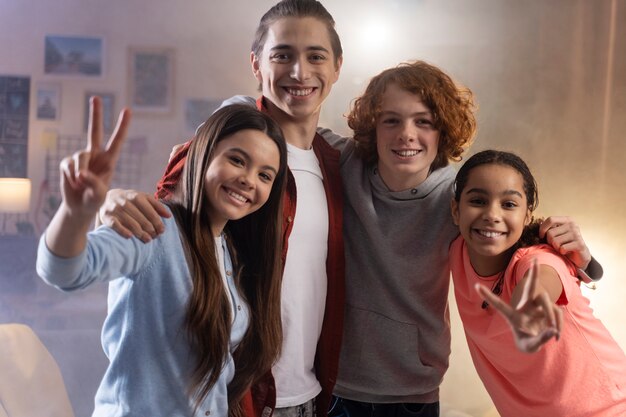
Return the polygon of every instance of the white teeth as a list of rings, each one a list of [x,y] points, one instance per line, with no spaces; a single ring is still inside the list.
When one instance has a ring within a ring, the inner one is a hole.
[[[410,157],[414,156],[418,154],[418,151],[416,150],[402,150],[400,151],[393,151],[398,155],[404,157]]]
[[[228,195],[244,203],[248,201],[245,197],[241,195],[230,190],[227,190]]]
[[[477,230],[478,233],[483,236],[490,238],[494,238],[500,236],[505,234],[503,232],[487,231],[481,230]]]
[[[313,90],[313,88],[299,89],[287,88],[288,93],[295,96],[305,96],[311,94]]]

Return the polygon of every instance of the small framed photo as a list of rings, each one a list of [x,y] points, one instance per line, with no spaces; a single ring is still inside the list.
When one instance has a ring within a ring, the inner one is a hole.
[[[59,120],[61,108],[61,88],[60,84],[39,84],[37,87],[37,96],[36,101],[37,105],[36,114],[37,119],[42,120]]]
[[[199,126],[206,121],[209,116],[218,109],[223,101],[222,99],[212,99],[190,98],[185,100],[184,104],[185,124],[185,130],[190,133],[195,133]]]
[[[63,36],[49,35],[45,37],[44,73],[52,75],[87,76],[88,77],[101,77],[103,74],[103,38],[91,37]]]
[[[129,47],[129,53],[128,72],[130,105],[136,113],[168,114],[173,110],[174,68],[174,50],[170,48],[148,47]]]
[[[103,131],[107,134],[112,132],[114,128],[114,109],[115,95],[112,93],[87,91],[85,94],[84,101],[84,132],[88,131],[90,100],[91,96],[97,96],[101,98],[103,114]]]

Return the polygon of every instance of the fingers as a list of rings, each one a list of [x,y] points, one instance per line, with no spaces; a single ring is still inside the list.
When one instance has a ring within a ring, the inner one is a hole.
[[[74,166],[75,162],[73,157],[66,157],[61,161],[60,166],[60,173],[62,178],[64,178],[67,183],[71,188],[76,189],[78,188],[78,185],[76,177],[76,172]]]
[[[60,170],[62,174],[66,179],[69,185],[74,189],[78,189],[85,186],[85,185],[82,181],[83,176],[79,175],[82,171],[84,173],[89,171],[90,152],[85,151],[74,152],[72,156],[64,158],[60,164]]]
[[[537,259],[533,259],[531,267],[528,273],[528,277],[525,281],[522,290],[522,294],[519,301],[515,307],[517,310],[521,309],[533,300],[537,284],[537,280],[539,275],[539,268],[538,264]]]
[[[132,211],[127,208],[117,204],[108,202],[108,198],[100,210],[100,218],[103,224],[112,228],[119,234],[127,238],[134,236],[143,241],[147,242],[151,240],[151,236],[143,231],[139,224],[129,212]]]
[[[171,212],[167,209],[165,205],[156,199],[149,196],[148,201],[152,206],[154,210],[155,210],[159,217],[158,219],[151,219],[151,221],[158,233],[163,233],[163,224],[161,218],[164,217],[169,218],[172,216]]]
[[[120,113],[114,131],[106,145],[105,152],[108,157],[107,166],[114,166],[117,160],[123,144],[126,138],[131,117],[131,113],[128,108],[124,108]],[[103,132],[103,125],[102,106],[101,99],[94,95],[90,100],[90,111],[88,129],[88,136],[87,151],[96,152],[100,151]]]
[[[558,308],[551,300],[547,292],[542,292],[534,301],[537,306],[542,309],[546,320],[548,324],[556,330],[557,328],[557,323],[555,310],[558,310]]]
[[[103,223],[111,227],[123,236],[133,235],[145,242],[149,241],[164,231],[164,225],[159,214],[168,214],[165,207],[151,196],[144,193],[140,193],[130,190],[114,190],[109,193],[105,204],[100,212],[100,217]]]
[[[540,236],[545,237],[548,243],[558,249],[560,246],[569,242],[582,241],[582,237],[579,229],[576,223],[569,217],[548,217],[540,226]]]
[[[558,338],[558,334],[554,328],[547,328],[541,332],[538,336],[530,338],[525,340],[522,346],[518,345],[523,352],[530,353],[534,353],[538,351],[541,347],[554,337]]]
[[[113,229],[117,233],[124,238],[129,239],[135,235],[131,230],[124,226],[124,224],[118,218],[109,216],[103,216],[100,214],[101,221],[100,219],[101,224],[109,227]],[[138,237],[141,240],[147,243],[150,240],[145,240]]]
[[[545,229],[544,233],[547,241],[551,246],[561,254],[567,256],[577,266],[585,270],[591,260],[591,254],[584,240],[579,227],[570,217],[550,217],[540,225],[540,234],[543,227]]]
[[[90,109],[88,127],[88,139],[87,150],[90,151],[93,149],[100,149],[103,128],[102,125],[102,108],[101,99],[95,95],[90,98]]]
[[[500,299],[497,295],[493,294],[491,290],[481,284],[476,284],[475,287],[476,290],[483,299],[488,302],[490,306],[491,306],[501,313],[510,323],[513,318],[514,310],[507,304]]]
[[[83,204],[84,208],[89,210],[91,217],[96,213],[103,202],[109,186],[103,182],[99,177],[88,171],[85,171],[80,173],[79,179],[82,186],[84,186],[85,192],[83,196]]]
[[[172,161],[173,157],[186,145],[184,144],[178,144],[173,146],[169,156],[168,163]]]
[[[561,225],[570,223],[571,219],[566,216],[550,216],[544,220],[540,225],[539,230],[539,234],[542,239],[550,229],[561,226]]]
[[[164,231],[164,225],[159,212],[167,212],[166,208],[161,203],[157,201],[150,195],[141,192],[134,201],[137,211],[135,215],[135,220],[140,224],[143,231],[147,233],[153,238]]]
[[[79,175],[82,171],[84,173],[89,171],[89,167],[90,163],[91,155],[89,151],[80,151],[73,154],[72,156],[74,173],[74,177],[79,184],[81,181],[81,176]]]
[[[105,149],[108,154],[113,162],[117,161],[120,152],[123,144],[126,138],[127,132],[131,117],[131,111],[125,107],[120,113],[118,117],[117,123],[113,133],[107,144]]]

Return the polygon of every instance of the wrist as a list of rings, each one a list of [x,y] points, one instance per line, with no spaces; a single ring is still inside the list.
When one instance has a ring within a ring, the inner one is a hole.
[[[603,268],[599,262],[592,257],[585,269],[578,267],[578,275],[580,279],[587,283],[600,280],[603,275]]]
[[[77,224],[91,224],[95,217],[98,211],[97,209],[93,209],[82,206],[73,207],[68,205],[66,201],[62,201],[61,205],[59,206],[58,213],[61,216],[68,219],[71,219],[72,223]]]

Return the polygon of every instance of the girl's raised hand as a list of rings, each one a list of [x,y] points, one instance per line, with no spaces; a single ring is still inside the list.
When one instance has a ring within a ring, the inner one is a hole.
[[[521,352],[532,353],[537,351],[554,336],[558,341],[562,323],[562,311],[556,304],[552,302],[547,292],[541,291],[535,295],[540,267],[535,259],[523,288],[522,295],[516,306],[511,306],[503,301],[488,288],[480,284],[476,284],[476,289],[483,299],[499,312],[511,325],[516,346]]]
[[[103,129],[102,105],[100,97],[91,97],[90,102],[90,108],[88,130],[87,147],[63,159],[60,165],[61,177],[61,189],[63,196],[63,202],[71,211],[73,215],[93,216],[105,199],[122,145],[125,139],[130,119],[130,109],[123,109],[118,118],[116,127],[104,149],[101,148]]]

